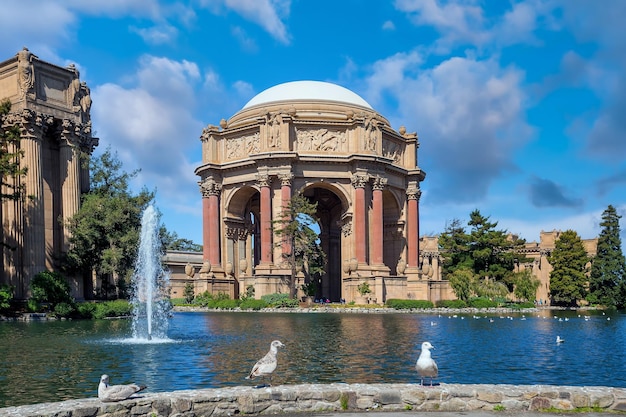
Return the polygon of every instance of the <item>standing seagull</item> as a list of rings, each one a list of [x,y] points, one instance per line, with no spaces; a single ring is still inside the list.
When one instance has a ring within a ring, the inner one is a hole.
[[[421,353],[416,363],[415,367],[420,377],[421,385],[423,385],[424,378],[430,378],[430,384],[432,387],[432,380],[438,376],[438,368],[436,362],[431,358],[431,354],[430,349],[434,349],[430,342],[426,342],[428,341],[422,343]]]
[[[146,388],[146,386],[134,384],[120,385],[109,385],[109,375],[102,375],[100,381],[98,389],[98,398],[104,402],[113,402],[125,400],[134,394]]]
[[[285,345],[277,340],[271,341],[269,352],[254,365],[250,373],[245,379],[253,379],[257,377],[263,378],[269,376],[271,385],[271,375],[277,366],[277,353],[279,347],[284,347]],[[263,387],[265,385],[258,385],[257,388]]]

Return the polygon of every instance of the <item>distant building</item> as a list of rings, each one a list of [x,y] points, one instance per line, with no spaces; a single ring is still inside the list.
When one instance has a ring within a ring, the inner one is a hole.
[[[13,57],[0,63],[0,100],[9,99],[12,105],[10,114],[2,120],[2,126],[18,126],[21,132],[20,148],[25,152],[21,164],[28,169],[27,174],[16,181],[26,184],[25,197],[19,201],[2,201],[1,218],[2,226],[2,241],[11,248],[3,247],[0,283],[14,286],[16,299],[28,298],[30,281],[34,275],[45,270],[56,271],[59,267],[59,261],[68,249],[69,230],[62,224],[79,210],[81,194],[87,192],[90,188],[88,165],[83,157],[88,158],[98,144],[98,139],[93,137],[90,115],[91,101],[89,86],[80,81],[78,70],[72,65],[63,68],[41,60],[26,48]],[[93,293],[91,279],[71,278],[70,282],[74,296],[80,299]]]

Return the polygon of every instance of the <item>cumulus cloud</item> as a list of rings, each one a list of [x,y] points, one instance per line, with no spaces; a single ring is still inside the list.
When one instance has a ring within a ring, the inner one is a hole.
[[[443,46],[448,47],[457,43],[481,45],[491,37],[484,28],[485,22],[483,10],[476,1],[466,1],[462,2],[441,0],[396,0],[395,5],[396,9],[406,13],[414,24],[420,26],[431,26],[440,33],[441,37],[438,43]]]
[[[156,45],[169,44],[174,42],[178,34],[178,30],[173,26],[166,24],[145,28],[138,28],[131,25],[130,30],[131,31],[138,34],[147,44]]]
[[[201,4],[206,7],[214,13],[220,13],[224,10],[231,10],[248,20],[254,22],[260,26],[273,37],[281,43],[286,44],[290,44],[290,37],[286,27],[280,17],[289,16],[290,8],[290,0],[202,0]]]
[[[437,176],[428,177],[428,197],[430,202],[476,202],[484,198],[491,183],[503,174],[517,169],[512,160],[515,150],[525,143],[532,131],[525,121],[524,93],[522,83],[524,73],[514,68],[501,68],[496,61],[457,57],[446,60],[431,68],[421,69],[414,73],[414,68],[421,58],[416,54],[398,54],[375,64],[368,80],[367,100],[377,108],[383,95],[392,95],[398,108],[388,112],[401,115],[399,123],[406,124],[410,131],[416,130],[420,138],[420,166],[428,172],[429,167],[436,167]]]
[[[131,87],[110,83],[97,86],[92,90],[95,105],[92,110],[92,117],[101,141],[100,151],[110,144],[116,151],[128,172],[140,167],[137,182],[144,185],[149,189],[157,189],[159,195],[169,201],[195,201],[197,196],[193,187],[196,180],[187,154],[199,147],[199,137],[203,124],[194,117],[193,87],[200,82],[201,77],[195,64],[185,61],[175,61],[164,58],[145,56],[140,60],[140,67],[135,77],[135,85]]]
[[[529,191],[531,203],[536,207],[564,207],[569,208],[582,206],[583,200],[579,198],[566,197],[566,192],[563,187],[550,180],[537,177],[533,177],[530,181],[530,186]]]

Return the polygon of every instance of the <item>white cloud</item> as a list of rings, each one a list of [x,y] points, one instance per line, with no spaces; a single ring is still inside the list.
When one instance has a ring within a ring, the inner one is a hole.
[[[171,44],[175,41],[179,31],[173,26],[167,24],[163,24],[147,28],[139,28],[131,26],[129,31],[137,33],[146,43],[153,45]]]
[[[288,16],[290,11],[290,1],[286,0],[204,0],[200,3],[214,13],[220,13],[224,9],[232,10],[244,18],[257,24],[277,40],[284,44],[290,44],[290,38],[285,25],[280,17]]]
[[[116,150],[127,171],[142,169],[136,181],[150,189],[157,188],[158,196],[169,201],[193,201],[197,198],[196,179],[188,155],[193,152],[198,155],[200,147],[199,136],[204,124],[193,117],[195,107],[194,88],[202,79],[195,64],[187,61],[175,61],[164,58],[145,56],[140,61],[140,67],[135,77],[135,86],[129,87],[109,83],[92,88],[95,105],[92,109],[92,117],[101,141],[101,150],[110,145]]]
[[[473,58],[452,57],[429,69],[414,69],[420,58],[416,53],[408,54],[398,54],[376,63],[368,80],[368,101],[376,107],[382,106],[381,96],[391,95],[397,103],[397,109],[388,112],[400,115],[399,124],[406,124],[409,131],[417,131],[420,138],[420,166],[428,171],[428,167],[436,167],[437,173],[423,185],[429,189],[429,201],[479,202],[486,197],[489,186],[496,178],[517,169],[513,162],[514,152],[525,143],[532,131],[525,121],[525,96],[522,85],[524,74],[516,68],[501,68],[495,60],[477,60]]]

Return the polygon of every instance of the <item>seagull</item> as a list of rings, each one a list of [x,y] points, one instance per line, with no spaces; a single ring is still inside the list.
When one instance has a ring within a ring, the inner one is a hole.
[[[561,338],[561,337],[557,335],[556,339],[556,343],[559,344],[564,342],[565,340]]]
[[[250,373],[245,379],[253,379],[257,377],[263,378],[269,376],[271,384],[271,375],[277,366],[277,353],[279,347],[285,347],[285,345],[277,340],[271,341],[269,352],[254,365]],[[258,385],[257,388],[260,388],[266,385]]]
[[[146,386],[134,384],[120,385],[109,385],[109,376],[105,374],[101,376],[101,377],[98,389],[98,398],[104,402],[113,402],[125,400],[134,394],[146,388]]]
[[[431,358],[431,354],[430,349],[434,349],[430,342],[427,341],[422,343],[421,353],[416,363],[415,367],[420,377],[420,384],[423,385],[424,378],[430,378],[430,385],[432,386],[433,381],[432,380],[438,376],[438,368],[436,362]]]

